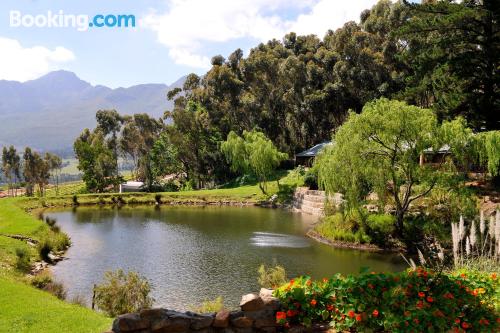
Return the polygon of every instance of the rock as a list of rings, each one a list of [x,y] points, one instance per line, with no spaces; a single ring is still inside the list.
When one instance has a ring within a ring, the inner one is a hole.
[[[113,331],[117,333],[122,332],[128,332],[141,330],[149,327],[149,321],[145,319],[141,319],[139,315],[135,313],[129,314],[122,315],[115,319],[113,323]]]
[[[270,319],[275,320],[275,311],[271,308],[267,307],[263,309],[256,311],[247,311],[245,312],[245,316],[250,318],[254,320],[265,319]]]
[[[229,320],[230,312],[226,310],[220,310],[216,315],[213,323],[213,327],[220,328],[225,328],[229,326]]]
[[[253,331],[254,330],[250,327],[251,328],[234,328],[234,332],[237,333],[252,333]]]
[[[254,326],[259,329],[267,327],[274,327],[278,325],[274,317],[270,318],[255,319]]]
[[[175,318],[170,318],[171,323],[170,324],[166,330],[170,333],[176,333],[185,332],[189,330],[190,324],[190,319],[188,318],[179,317]]]
[[[242,311],[256,311],[262,309],[265,305],[261,297],[255,293],[251,293],[243,296],[242,297],[240,304]]]
[[[275,333],[277,331],[276,327],[264,327],[259,329],[259,332],[270,333]]]
[[[194,315],[191,319],[191,326],[190,324],[191,329],[195,330],[199,330],[207,328],[211,326],[214,320],[214,317],[210,315]]]
[[[233,319],[231,322],[232,325],[238,328],[248,328],[252,327],[254,320],[250,318],[244,316]]]
[[[147,309],[140,311],[140,317],[144,319],[148,319],[150,320],[160,318],[166,318],[168,314],[167,310],[159,308],[160,309]]]
[[[275,297],[273,295],[273,289],[261,288],[259,295],[263,301],[266,307],[270,307],[274,310],[278,310],[280,308],[280,304],[279,300]]]
[[[151,322],[151,331],[155,333],[164,331],[168,330],[169,326],[171,325],[171,321],[169,319],[165,318],[160,318]]]

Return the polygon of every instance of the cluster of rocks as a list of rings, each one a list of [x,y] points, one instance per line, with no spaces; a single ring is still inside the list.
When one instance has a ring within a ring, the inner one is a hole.
[[[114,320],[111,333],[184,333],[192,332],[205,333],[213,332],[236,333],[247,333],[256,332],[273,333],[277,331],[277,326],[275,316],[280,307],[278,299],[272,296],[272,290],[262,288],[259,293],[248,294],[243,296],[240,305],[240,310],[234,311],[222,310],[217,313],[209,314],[199,314],[191,312],[180,312],[164,309],[152,309],[144,310],[138,313],[134,313],[122,315]]]

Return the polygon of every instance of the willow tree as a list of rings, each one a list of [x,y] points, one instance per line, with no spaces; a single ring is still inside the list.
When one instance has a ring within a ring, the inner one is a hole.
[[[361,114],[350,114],[345,124],[341,126],[333,138],[334,144],[323,152],[317,160],[317,165],[320,185],[328,192],[342,192],[350,205],[358,206],[370,191],[376,192],[383,204],[388,196],[394,201],[396,222],[396,231],[400,237],[403,233],[403,220],[412,202],[429,194],[438,183],[446,185],[450,175],[450,161],[443,161],[437,165],[421,165],[420,156],[426,152],[436,152],[445,146],[449,147],[455,159],[460,159],[465,154],[471,131],[465,127],[464,121],[460,119],[440,125],[434,113],[430,110],[407,105],[403,102],[380,99],[365,105]]]
[[[474,138],[474,150],[480,165],[483,166],[492,177],[493,179],[493,183],[498,186],[500,183],[500,131],[489,131],[477,134]]]
[[[279,166],[280,162],[287,158],[287,154],[280,152],[275,146],[272,141],[267,138],[264,134],[255,130],[243,132],[243,137],[238,136],[235,132],[231,131],[228,135],[227,140],[222,143],[221,148],[231,166],[231,169],[236,172],[255,174],[259,182],[259,187],[264,194],[266,194],[267,182],[270,178],[274,170]]]

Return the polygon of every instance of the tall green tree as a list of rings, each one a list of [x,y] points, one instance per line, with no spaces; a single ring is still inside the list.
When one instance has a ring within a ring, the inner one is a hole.
[[[470,141],[471,131],[465,127],[465,122],[461,119],[440,125],[433,111],[409,105],[399,101],[380,99],[366,104],[361,114],[351,113],[348,119],[333,137],[334,145],[328,148],[321,154],[316,163],[320,185],[329,192],[342,192],[351,206],[358,207],[370,191],[375,191],[384,204],[388,195],[395,205],[396,229],[399,236],[403,236],[403,221],[412,202],[429,194],[439,182],[445,187],[449,179],[450,161],[443,161],[438,165],[420,165],[420,155],[426,152],[436,152],[448,145],[455,159],[461,159],[467,152],[466,148]]]
[[[266,195],[267,183],[273,173],[280,163],[288,157],[286,153],[280,152],[271,141],[261,132],[255,131],[243,131],[243,137],[238,136],[235,132],[230,132],[226,141],[222,142],[221,149],[224,153],[228,162],[230,163],[232,170],[245,174],[249,173],[254,175],[258,178],[261,191]]]
[[[400,53],[411,69],[405,94],[408,100],[424,107],[431,107],[436,110],[441,118],[450,119],[462,114],[475,129],[500,129],[500,52],[500,4],[498,0],[466,0],[462,1],[439,0],[417,3],[405,2],[412,16],[399,30],[398,36],[407,46],[405,52]]]
[[[20,177],[20,158],[14,146],[8,147],[10,148],[4,147],[2,151],[2,170],[5,176],[8,181],[8,186],[12,196],[15,196],[17,193],[17,182]]]

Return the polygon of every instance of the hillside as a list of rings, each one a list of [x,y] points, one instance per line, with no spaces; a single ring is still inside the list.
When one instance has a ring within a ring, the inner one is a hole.
[[[66,71],[54,71],[34,80],[23,82],[0,80],[0,122],[2,126],[0,133],[0,146],[13,144],[21,148],[27,145],[42,150],[55,150],[59,151],[71,148],[74,139],[85,127],[95,127],[95,112],[99,109],[117,109],[121,114],[148,113],[158,118],[173,105],[166,98],[166,92],[171,89],[182,85],[184,78],[180,79],[169,86],[162,84],[143,84],[130,87],[112,89],[108,87],[99,85],[95,86],[78,78],[76,74]]]

